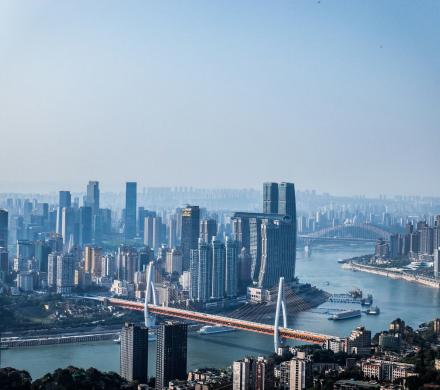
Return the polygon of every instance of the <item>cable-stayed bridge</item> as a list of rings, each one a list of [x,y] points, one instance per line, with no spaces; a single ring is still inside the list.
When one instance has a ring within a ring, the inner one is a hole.
[[[274,325],[245,320],[246,319],[204,313],[197,311],[158,305],[156,301],[156,295],[152,278],[154,274],[153,269],[155,265],[151,262],[148,266],[147,271],[147,281],[145,299],[144,303],[115,298],[99,298],[100,301],[105,301],[109,304],[131,310],[144,311],[145,326],[150,327],[155,326],[156,316],[172,317],[201,323],[226,326],[236,329],[274,336],[274,347],[276,352],[284,339],[291,339],[304,342],[318,344],[323,344],[329,339],[337,338],[334,336],[288,328],[287,323],[287,311],[284,290],[284,278],[280,278],[278,292]],[[280,326],[279,321],[280,314],[282,314],[283,326]]]

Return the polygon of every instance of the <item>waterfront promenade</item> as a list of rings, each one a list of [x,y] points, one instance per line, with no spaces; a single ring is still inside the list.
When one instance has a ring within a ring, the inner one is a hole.
[[[406,273],[406,272],[394,269],[381,268],[367,265],[361,264],[354,262],[350,262],[343,265],[342,268],[347,269],[364,272],[370,273],[394,279],[398,279],[417,283],[422,284],[429,287],[440,289],[440,280],[435,279],[417,275]]]

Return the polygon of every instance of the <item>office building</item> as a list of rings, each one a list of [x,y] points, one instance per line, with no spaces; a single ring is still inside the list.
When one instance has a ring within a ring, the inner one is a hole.
[[[0,247],[3,247],[7,248],[8,242],[8,211],[4,209],[0,209]]]
[[[168,387],[168,383],[172,380],[186,379],[187,371],[187,325],[182,323],[172,322],[168,322],[159,326],[157,333],[156,372],[156,389],[161,390]]]
[[[263,213],[268,214],[278,214],[278,201],[279,203],[278,194],[278,183],[269,182],[263,184]]]
[[[214,238],[217,234],[217,221],[213,219],[205,219],[201,221],[200,228],[200,238],[202,238],[204,242],[211,243],[213,236]]]
[[[200,211],[198,206],[188,206],[183,208],[181,212],[181,247],[183,259],[183,270],[188,270],[190,261],[190,254],[192,249],[197,249],[200,229]]]
[[[70,191],[59,191],[59,204],[58,204],[60,208],[67,207],[71,207],[71,195]]]
[[[62,214],[61,219],[61,234],[63,238],[63,242],[64,246],[68,245],[68,244],[74,235],[75,231],[75,215],[74,211],[75,210],[70,207],[63,207],[61,210]],[[74,242],[75,244],[75,239]]]
[[[37,270],[40,272],[48,272],[48,257],[52,250],[48,243],[45,241],[41,240],[35,242],[35,258],[37,265]]]
[[[85,206],[79,208],[79,245],[82,246],[87,245],[92,243],[92,211],[91,207]]]
[[[95,216],[99,214],[100,202],[100,195],[99,182],[97,181],[89,181],[88,186],[87,184],[86,196],[84,200],[84,205],[87,206],[91,207],[92,211],[92,215]]]
[[[120,375],[128,381],[137,381],[141,384],[146,384],[148,381],[148,328],[137,326],[131,323],[125,323],[122,329],[120,337]]]
[[[9,270],[9,264],[8,253],[7,248],[3,247],[0,247],[0,280],[2,277],[2,275],[4,275],[8,274]]]
[[[137,182],[126,182],[126,191],[125,214],[125,239],[133,239],[136,235],[136,221],[137,199]]]
[[[225,292],[227,297],[236,297],[238,294],[238,246],[236,242],[229,238],[226,238],[225,249],[226,253],[225,276],[225,286],[226,290]]]
[[[263,220],[261,224],[261,261],[258,279],[258,287],[265,288],[270,288],[274,286],[278,283],[280,277],[284,277],[287,282],[293,282],[295,275],[296,245],[294,235],[296,221],[291,219],[289,216],[285,216],[283,219]]]
[[[283,182],[278,184],[278,201],[279,199],[278,208],[278,214],[291,216],[292,220],[296,221],[296,207],[295,192],[295,188],[293,183],[287,183]],[[296,234],[296,227],[295,232]]]

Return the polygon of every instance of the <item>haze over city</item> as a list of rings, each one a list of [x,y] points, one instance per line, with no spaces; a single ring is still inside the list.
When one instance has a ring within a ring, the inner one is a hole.
[[[90,178],[100,180],[103,191],[123,191],[125,180],[137,180],[141,186],[188,186],[218,188],[260,188],[260,183],[267,180],[292,180],[301,189],[315,189],[336,194],[411,194],[438,195],[440,188],[437,178],[440,112],[437,107],[440,99],[439,3],[434,1],[345,2],[341,1],[289,2],[153,2],[131,1],[129,6],[119,2],[1,1],[0,8],[0,128],[3,148],[0,157],[0,192],[36,192],[55,191],[62,187],[78,192]]]
[[[438,157],[440,142],[440,1],[427,0],[176,1],[120,0],[0,0],[0,390],[440,390],[440,189]]]

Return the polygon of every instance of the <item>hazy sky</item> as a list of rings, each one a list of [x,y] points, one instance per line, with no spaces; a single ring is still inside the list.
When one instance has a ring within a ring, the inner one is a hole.
[[[326,191],[336,194],[415,194],[440,195],[439,155],[440,145],[440,1],[418,1],[234,1],[40,1],[0,0],[0,192],[27,190],[84,189],[88,179],[99,179],[103,191],[122,189],[126,180],[137,180],[140,186],[259,187],[264,180],[294,181],[298,188]]]

